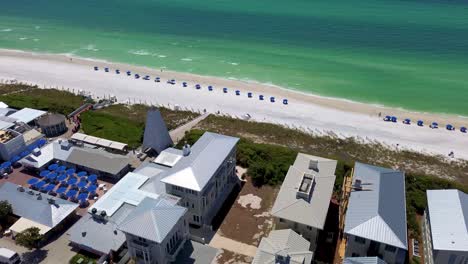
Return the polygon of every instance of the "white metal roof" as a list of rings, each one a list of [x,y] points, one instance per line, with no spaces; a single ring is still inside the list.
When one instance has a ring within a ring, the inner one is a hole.
[[[6,248],[0,247],[0,255],[5,257],[10,258],[15,254],[17,253],[11,250]]]
[[[120,142],[113,141],[106,139],[100,138],[93,136],[88,135],[81,133],[76,133],[71,136],[72,139],[84,142],[90,144],[103,147],[110,148],[118,150],[124,150],[127,146],[128,145]]]
[[[11,118],[14,118],[18,120],[18,122],[28,123],[47,113],[45,111],[28,108],[24,108],[8,116]]]
[[[427,190],[428,208],[433,247],[434,250],[462,251],[467,252],[468,250],[468,195],[458,190],[453,189],[449,190]]]
[[[173,167],[183,156],[175,153],[173,153],[166,151],[162,151],[153,161],[154,163],[162,165],[169,167]]]
[[[9,122],[0,120],[0,130],[3,130],[11,127],[14,126],[14,123]]]
[[[359,178],[362,182],[362,190],[358,190],[352,191],[349,199],[349,203],[345,218],[345,233],[361,237],[407,250],[406,198],[405,197],[405,182],[404,173],[390,169],[365,164],[356,162],[353,179],[353,185]]]
[[[3,102],[1,100],[0,104],[0,108],[8,108],[9,106]]]
[[[289,169],[271,211],[273,216],[283,218],[292,221],[310,226],[322,230],[324,226],[327,214],[335,180],[335,172],[337,161],[300,153],[299,152],[293,165]],[[312,191],[311,198],[307,201],[302,198],[296,196],[298,188],[305,173],[311,174],[315,175],[315,183]],[[318,171],[315,171],[309,168],[310,161],[317,161]]]

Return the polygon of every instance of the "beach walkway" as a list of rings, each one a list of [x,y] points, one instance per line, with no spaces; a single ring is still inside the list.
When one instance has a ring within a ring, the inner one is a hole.
[[[189,131],[200,122],[210,115],[208,114],[210,113],[205,113],[200,116],[194,119],[189,122],[174,129],[169,132],[170,136],[174,143],[176,143],[181,139],[182,139],[187,131]]]

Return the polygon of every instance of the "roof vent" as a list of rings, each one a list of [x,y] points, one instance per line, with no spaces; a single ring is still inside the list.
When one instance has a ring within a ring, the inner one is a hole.
[[[117,234],[117,230],[115,230],[113,231],[116,236]]]
[[[47,199],[49,204],[55,204],[55,200],[53,198],[49,198]]]
[[[100,214],[103,218],[104,217],[107,215],[105,210],[104,210],[103,211],[102,210]]]
[[[318,165],[318,160],[310,160],[309,163],[309,169],[314,171],[319,172]]]
[[[27,193],[31,195],[34,195],[34,192],[31,190],[30,189]]]
[[[39,155],[40,157],[41,151],[39,148],[35,148],[32,152],[34,156],[38,157]]]
[[[92,208],[91,211],[92,214],[96,214],[97,213],[97,209],[96,208]]]
[[[81,233],[82,237],[85,237],[87,233],[85,232],[83,232]]]
[[[315,177],[314,175],[305,173],[302,178],[297,191],[296,196],[297,198],[301,198],[309,202],[315,185]]]
[[[183,148],[182,150],[183,152],[183,156],[188,156],[191,152],[191,147],[190,145],[186,143]]]
[[[360,179],[355,179],[354,186],[352,187],[356,190],[362,190],[362,180]]]
[[[42,196],[39,192],[39,194],[37,194],[37,200],[42,200]]]
[[[19,185],[18,184],[17,190],[20,192],[24,192],[25,190],[23,186]]]

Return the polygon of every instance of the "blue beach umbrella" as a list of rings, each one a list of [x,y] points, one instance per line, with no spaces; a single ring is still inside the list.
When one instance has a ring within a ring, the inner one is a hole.
[[[288,99],[283,99],[283,103],[284,105],[288,105]]]
[[[200,84],[196,84],[195,87],[197,90],[201,89],[201,88]]]
[[[50,172],[46,177],[47,179],[51,179],[52,180],[56,178],[57,177],[57,173],[53,172]]]
[[[236,96],[240,96],[240,91],[238,90],[235,91]]]
[[[131,71],[128,71],[126,72],[127,76],[131,76]]]
[[[209,85],[211,86],[208,86],[208,91],[213,91],[213,86]]]
[[[87,193],[82,193],[78,194],[78,195],[77,199],[80,200],[85,200],[86,202],[88,195]]]
[[[66,170],[66,166],[62,166],[64,165],[60,166],[55,170],[58,172],[64,172]]]
[[[89,174],[88,180],[91,182],[96,182],[97,179],[97,175],[95,174],[91,174],[90,176]]]
[[[94,66],[94,70],[97,71],[100,69],[96,66]]]
[[[67,197],[70,198],[74,198],[76,196],[77,192],[76,190],[69,190],[66,194]]]
[[[259,100],[264,100],[264,95],[259,95]]]
[[[84,188],[87,184],[87,182],[85,181],[81,181],[77,183],[77,187],[81,189],[82,188]]]
[[[41,171],[39,175],[40,177],[44,177],[48,175],[50,172],[49,170],[45,170]]]
[[[391,116],[387,115],[386,115],[384,119],[384,121],[388,121],[386,122],[391,121]]]
[[[56,185],[52,184],[48,184],[50,185],[45,186],[43,189],[48,192],[49,192],[55,189]]]
[[[62,181],[66,180],[68,176],[66,174],[62,174],[58,176],[57,179],[58,181]]]
[[[88,192],[93,193],[97,190],[97,186],[95,185],[90,185],[87,189]]]
[[[391,122],[396,123],[397,121],[397,117],[396,116],[392,116],[391,118]]]
[[[223,88],[223,93],[227,93],[228,92],[228,88]]]
[[[436,129],[434,128],[438,128],[438,123],[436,122],[432,122],[432,125],[431,123],[430,127]]]
[[[453,125],[449,124],[447,124],[446,127],[447,130],[452,130],[450,131],[455,130],[455,127]]]
[[[87,175],[87,172],[85,171],[81,171],[77,173],[78,178],[79,177],[83,177]]]
[[[48,169],[51,171],[55,171],[59,166],[59,165],[55,163],[50,165],[49,164]]]
[[[68,169],[66,172],[67,175],[73,175],[75,173],[75,169],[71,168],[72,169]]]
[[[35,178],[32,178],[28,180],[27,183],[27,184],[32,185],[37,184],[35,183],[39,182],[39,179]]]
[[[275,97],[270,97],[270,102],[274,103],[275,101]]]
[[[467,128],[465,127],[461,127],[460,130],[462,133],[467,133]]]
[[[120,70],[118,69],[116,69],[115,72],[116,74],[120,74]]]
[[[425,123],[421,120],[418,120],[417,123],[418,126],[423,126],[424,124]]]
[[[34,185],[34,186],[39,189],[43,187],[46,183],[45,181],[40,181],[38,182]]]
[[[155,82],[160,82],[160,77],[156,77],[155,80]]]
[[[253,97],[253,93],[252,92],[248,92],[247,94],[248,98],[252,98]]]
[[[407,119],[404,119],[403,123],[408,125],[411,124],[411,120],[409,118],[405,118]]]
[[[78,180],[77,179],[73,177],[74,178],[70,178],[67,182],[69,185],[73,185],[77,183]]]
[[[56,191],[57,194],[61,194],[66,192],[67,188],[65,187],[59,187]]]

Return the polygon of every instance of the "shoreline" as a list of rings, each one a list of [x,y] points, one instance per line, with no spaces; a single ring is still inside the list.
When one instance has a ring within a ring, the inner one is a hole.
[[[251,116],[248,120],[279,124],[308,131],[320,135],[335,134],[339,137],[353,137],[365,142],[380,142],[400,151],[405,149],[444,156],[453,151],[456,158],[468,159],[468,134],[464,134],[459,131],[460,126],[468,126],[468,118],[451,115],[412,112],[396,109],[317,96],[280,88],[270,85],[169,71],[162,71],[145,67],[58,55],[6,50],[0,50],[0,78],[35,84],[42,88],[64,87],[77,91],[81,90],[91,94],[96,98],[113,95],[117,97],[119,103],[138,102],[154,105],[166,105],[179,106],[197,111],[206,111],[212,113],[221,113],[240,118],[244,118],[247,113]],[[125,74],[126,70],[153,77],[148,82]],[[377,114],[393,115],[399,118],[397,123],[384,122]],[[440,129],[428,129],[428,123],[438,121]],[[456,127],[457,131],[447,131],[444,126],[449,123]],[[414,123],[419,119],[425,120],[425,127],[419,127]],[[411,125],[402,124],[404,117],[413,120]],[[165,80],[176,79],[176,85],[167,84]],[[162,79],[160,83],[153,82],[156,75]],[[257,100],[260,93],[266,97],[264,101]],[[108,74],[103,71],[104,66],[112,69]],[[276,97],[276,104],[269,101],[270,96]],[[253,98],[247,98],[246,92],[253,92]],[[288,98],[289,105],[282,104],[283,98]],[[215,89],[208,92],[207,85],[212,85]],[[228,93],[223,93],[221,87],[228,87]],[[241,96],[234,95],[234,90],[240,90]],[[114,69],[121,69],[122,74],[115,74]],[[189,87],[182,87],[181,82],[187,82]],[[195,83],[203,87],[199,90],[195,89]],[[93,66],[98,66],[100,71],[94,71]]]
[[[249,88],[248,90],[255,92],[259,91],[258,87],[262,89],[273,89],[271,93],[276,95],[280,94],[284,97],[315,104],[325,107],[344,111],[348,111],[377,117],[380,112],[383,116],[388,115],[397,116],[400,122],[405,118],[409,118],[414,122],[418,120],[423,120],[425,124],[429,124],[434,121],[439,123],[439,125],[449,123],[457,127],[464,126],[468,126],[468,116],[456,114],[429,112],[425,112],[397,107],[392,107],[380,104],[355,101],[344,98],[324,96],[295,89],[283,87],[273,84],[263,83],[253,80],[247,80],[227,78],[166,70],[160,73],[160,69],[145,66],[109,61],[104,59],[80,57],[70,53],[57,53],[59,54],[19,50],[5,49],[0,49],[0,57],[7,56],[20,57],[34,59],[33,58],[69,62],[71,57],[73,63],[78,63],[85,64],[94,63],[93,65],[104,67],[107,66],[115,66],[121,69],[129,69],[150,75],[156,73],[160,76],[178,76],[190,83],[200,80],[207,84],[211,79],[215,82],[232,83],[231,87],[242,88]]]

